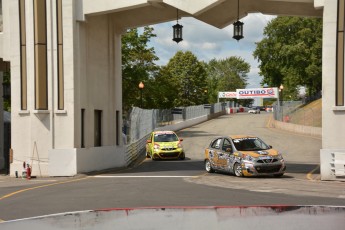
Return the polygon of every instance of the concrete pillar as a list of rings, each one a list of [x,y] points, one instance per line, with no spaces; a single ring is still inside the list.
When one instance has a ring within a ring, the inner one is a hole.
[[[323,62],[322,71],[322,83],[323,87],[322,92],[322,148],[320,151],[321,177],[322,180],[345,180],[345,119],[345,106],[336,106],[336,65],[337,49],[340,49],[336,46],[337,42],[337,5],[338,1],[323,1],[323,45],[322,64]],[[341,167],[343,172],[343,176],[341,176]]]

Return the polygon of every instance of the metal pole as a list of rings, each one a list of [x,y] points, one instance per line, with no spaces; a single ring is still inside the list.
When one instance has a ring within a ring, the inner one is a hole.
[[[284,116],[283,107],[284,109],[283,100],[284,102],[283,97],[283,89],[281,90],[282,100],[281,99],[282,107],[282,121],[284,121]]]
[[[278,94],[278,99],[277,97],[278,100],[277,111],[275,111],[275,118],[276,120],[280,119],[278,118],[280,111],[280,94]]]

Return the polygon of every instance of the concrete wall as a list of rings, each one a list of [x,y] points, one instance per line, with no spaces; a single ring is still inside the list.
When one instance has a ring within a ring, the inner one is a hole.
[[[95,147],[79,149],[60,149],[50,150],[49,155],[49,176],[74,176],[79,173],[83,173],[102,170],[112,168],[125,166],[124,148],[118,148],[114,146],[108,146],[104,147]]]
[[[311,136],[322,138],[322,128],[319,127],[305,126],[291,123],[283,122],[275,120],[271,120],[269,124],[270,127],[274,127],[275,128],[284,130],[289,131],[295,133]]]
[[[237,207],[163,207],[93,210],[78,212],[64,213],[33,218],[10,221],[0,223],[1,230],[19,229],[52,230],[62,229],[66,230],[83,229],[99,229],[106,230],[110,229],[133,230],[139,229],[144,230],[158,230],[163,229],[170,230],[189,230],[193,229],[204,230],[215,229],[219,230],[238,229],[272,229],[289,230],[296,229],[311,230],[342,229],[345,225],[345,207],[323,206],[261,206],[254,207],[241,206]]]

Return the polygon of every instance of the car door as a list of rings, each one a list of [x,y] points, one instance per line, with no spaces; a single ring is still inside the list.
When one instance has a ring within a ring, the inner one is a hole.
[[[234,159],[235,157],[233,153],[233,147],[231,142],[228,138],[224,138],[222,145],[222,154],[220,162],[222,168],[227,171],[231,171],[233,167]]]
[[[219,167],[223,168],[224,169],[228,169],[229,167],[228,168],[229,163],[229,159],[231,155],[232,151],[232,146],[230,140],[226,138],[224,138],[221,143],[221,148],[219,152],[218,153],[218,163]]]
[[[209,159],[213,167],[219,168],[219,157],[223,154],[221,149],[223,138],[217,138],[211,143],[209,153]]]

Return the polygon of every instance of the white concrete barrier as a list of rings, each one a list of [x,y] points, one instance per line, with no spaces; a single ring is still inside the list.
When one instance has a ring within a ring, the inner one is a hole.
[[[181,230],[240,229],[269,229],[290,230],[294,229],[299,230],[321,230],[344,229],[345,223],[345,206],[258,206],[256,207],[173,207],[141,208],[116,209],[98,210],[66,213],[2,222],[0,225],[0,230],[26,229],[45,230],[74,230],[76,229],[89,230],[97,229],[102,230],[113,230],[117,229],[124,230],[148,229],[153,230],[157,229],[162,230]]]

